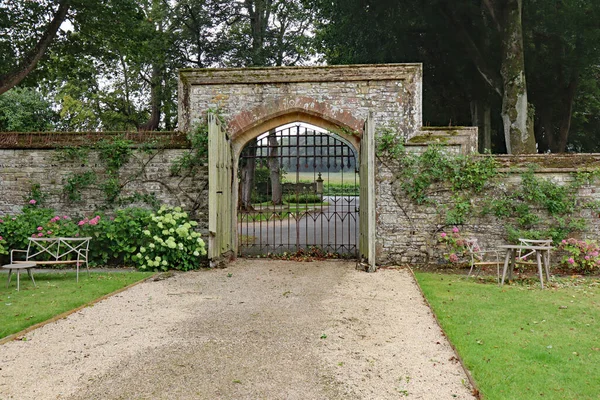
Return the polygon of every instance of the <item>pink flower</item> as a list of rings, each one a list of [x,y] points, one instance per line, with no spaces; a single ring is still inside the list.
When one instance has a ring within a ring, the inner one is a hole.
[[[53,231],[49,230],[46,232],[48,235],[52,234],[52,232]]]
[[[593,257],[597,257],[599,253],[597,252],[599,251],[594,251],[592,254]]]
[[[444,238],[448,235],[444,232],[443,232],[439,235],[443,238]]]
[[[454,226],[452,230],[453,232],[454,233],[458,233],[459,231],[459,230],[455,225],[455,228]]]
[[[68,216],[64,215],[63,218],[63,219],[67,220],[70,219]]]
[[[5,222],[1,219],[0,218],[0,223],[4,223]]]
[[[0,235],[0,241],[4,240],[3,239],[2,235],[1,237]]]
[[[568,243],[567,242],[567,241],[563,239],[562,242],[564,244]]]
[[[449,256],[449,261],[453,263],[458,262],[458,257],[455,253],[451,253]]]
[[[570,258],[566,261],[570,264],[574,264],[575,262],[573,258]]]
[[[31,199],[29,202],[29,204],[35,205],[37,202],[35,199]]]
[[[79,233],[77,233],[76,232],[75,237],[79,237]]]
[[[43,232],[41,232],[37,234],[38,237],[42,237],[44,235]]]
[[[89,225],[97,225],[98,223],[99,222],[95,219],[93,219],[89,221]]]
[[[78,225],[81,226],[85,224],[87,222],[84,220],[82,220],[78,222]]]
[[[38,231],[42,231],[43,229],[43,227],[39,226],[37,228]]]

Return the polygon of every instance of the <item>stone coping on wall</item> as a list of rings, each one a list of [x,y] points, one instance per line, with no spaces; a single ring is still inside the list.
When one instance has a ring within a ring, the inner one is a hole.
[[[174,131],[156,131],[140,132],[136,131],[122,132],[58,132],[0,132],[0,149],[50,149],[71,146],[88,146],[104,139],[114,138],[118,137],[127,140],[131,140],[135,145],[144,144],[151,147],[169,148],[176,149],[190,148],[190,143],[185,133]]]
[[[404,63],[402,64],[370,64],[348,65],[320,66],[300,67],[296,66],[286,67],[223,68],[189,69],[180,69],[179,74],[182,83],[196,85],[285,83],[314,82],[361,81],[421,79],[422,63]]]
[[[476,153],[478,144],[478,127],[422,127],[417,133],[406,141],[405,146],[409,148],[416,148],[425,147],[431,144],[438,144],[451,147],[456,148],[458,153],[466,155]]]
[[[540,154],[518,155],[479,155],[482,157],[494,157],[499,164],[500,169],[509,169],[520,168],[525,169],[529,165],[535,165],[539,168],[538,172],[549,173],[557,173],[572,172],[580,170],[600,168],[600,154],[596,153],[568,153],[564,154]]]

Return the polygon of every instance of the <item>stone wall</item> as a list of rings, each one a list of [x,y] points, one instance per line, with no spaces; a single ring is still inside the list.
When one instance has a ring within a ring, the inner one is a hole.
[[[181,131],[186,131],[203,120],[207,110],[217,110],[228,124],[227,132],[231,136],[235,151],[240,151],[244,143],[262,133],[286,123],[298,121],[309,123],[334,131],[349,139],[357,147],[367,115],[372,110],[376,126],[393,128],[407,139],[416,135],[422,126],[421,105],[421,84],[422,64],[390,64],[380,65],[310,67],[248,68],[240,69],[193,69],[181,71],[179,83],[179,122]]]
[[[443,255],[445,249],[438,245],[439,234],[444,229],[449,233],[452,227],[445,224],[445,216],[438,211],[438,205],[452,205],[452,193],[441,186],[431,197],[431,205],[417,205],[404,195],[394,175],[395,164],[389,160],[379,159],[377,165],[377,184],[376,188],[377,204],[377,264],[385,265],[402,263],[437,264],[445,263]],[[536,173],[537,177],[552,181],[557,185],[563,185],[573,180],[573,173],[580,169],[600,168],[600,155],[531,155],[527,156],[494,156],[499,162],[505,172],[534,163],[540,166]],[[459,227],[463,237],[475,237],[483,249],[489,249],[502,244],[508,244],[506,226],[510,221],[497,218],[493,215],[477,216],[482,210],[484,197],[492,195],[484,193],[471,201],[475,208],[474,217],[469,219],[466,224]],[[577,237],[598,240],[600,236],[600,216],[590,209],[582,207],[575,214],[586,219],[587,231],[575,233]],[[577,194],[581,204],[591,200],[600,200],[600,182],[581,186]],[[519,184],[521,179],[518,173],[502,178],[502,183],[507,187]],[[544,210],[536,210],[542,218],[548,217]],[[548,228],[542,223],[541,228]]]
[[[75,174],[93,170],[99,183],[105,178],[105,167],[93,151],[86,162],[61,160],[60,150],[49,149],[0,149],[0,215],[13,214],[19,212],[30,195],[32,184],[40,184],[41,191],[47,195],[46,206],[68,215],[87,215],[106,206],[105,200],[106,195],[97,185],[81,190],[81,201],[70,201],[64,190],[66,180]],[[190,150],[173,148],[175,149],[149,149],[135,151],[129,162],[120,171],[120,182],[122,186],[121,197],[127,197],[136,193],[142,195],[154,195],[160,202],[175,206],[183,206],[200,224],[202,230],[206,231],[208,215],[208,185],[207,168],[203,167],[193,176],[172,176],[170,169],[173,161]],[[116,207],[111,204],[107,212]],[[133,204],[144,206],[139,202]]]

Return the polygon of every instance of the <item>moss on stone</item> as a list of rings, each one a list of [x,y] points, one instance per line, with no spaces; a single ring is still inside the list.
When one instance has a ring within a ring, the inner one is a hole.
[[[454,134],[458,134],[460,130],[467,129],[472,129],[472,127],[458,126],[454,126],[452,127],[424,127],[420,129],[423,131],[438,131],[453,132]]]
[[[600,167],[600,154],[570,154],[566,155],[548,154],[549,155],[516,156],[495,156],[496,160],[504,167],[524,167],[530,164],[535,164],[544,169],[575,169],[584,168],[588,169]]]
[[[409,144],[424,144],[428,143],[433,142],[445,143],[449,141],[449,136],[445,135],[437,135],[427,134],[425,135],[420,135],[410,138],[408,141]]]

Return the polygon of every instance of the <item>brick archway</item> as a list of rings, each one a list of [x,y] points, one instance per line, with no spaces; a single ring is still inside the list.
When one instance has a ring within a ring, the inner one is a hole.
[[[206,121],[206,114],[211,111],[217,113],[224,121],[224,126],[220,127],[228,136],[222,135],[220,146],[230,146],[232,150],[231,181],[235,183],[240,154],[248,142],[273,128],[295,122],[303,122],[323,128],[338,135],[351,145],[360,156],[361,167],[360,190],[361,226],[369,226],[368,246],[360,246],[369,249],[367,254],[361,253],[360,258],[368,257],[370,271],[375,265],[375,213],[376,203],[375,186],[374,139],[377,127],[385,128],[407,139],[417,135],[422,125],[421,111],[422,69],[421,64],[391,64],[387,65],[373,65],[216,69],[192,70],[180,70],[179,89],[179,129],[185,132]],[[237,209],[231,211],[231,227],[237,226]],[[237,205],[238,190],[232,190],[231,196],[232,204]],[[222,160],[212,159],[209,151],[209,164],[213,163],[223,165]],[[237,248],[236,239],[237,233],[232,229],[233,249]],[[224,195],[224,191],[216,191],[217,194]],[[363,199],[370,199],[364,205]],[[368,217],[364,222],[363,215]],[[369,127],[363,132],[365,125]]]
[[[331,112],[331,108],[310,98],[292,99],[287,98],[264,106],[260,106],[253,110],[244,111],[234,117],[228,125],[228,130],[234,155],[238,154],[249,141],[270,130],[291,123],[300,122],[316,126],[337,134],[354,147],[354,150],[358,151],[364,125],[364,120],[360,120],[354,117],[347,111],[341,111]]]

